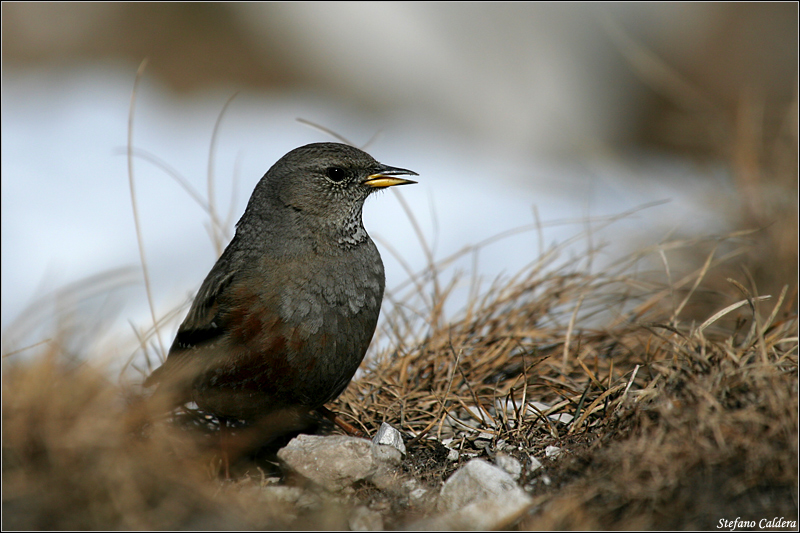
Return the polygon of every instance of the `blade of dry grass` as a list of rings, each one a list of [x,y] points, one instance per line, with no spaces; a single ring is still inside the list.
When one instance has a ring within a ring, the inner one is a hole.
[[[152,321],[154,327],[158,322],[156,316],[145,252],[135,192],[135,183],[133,167],[133,130],[135,106],[138,88],[148,62],[146,58],[141,63],[137,71],[131,96],[131,100],[129,108],[127,139],[128,152],[127,159],[128,178],[130,191],[130,195],[138,246],[146,293]],[[158,330],[156,329],[156,336],[161,357],[165,357],[166,352]]]

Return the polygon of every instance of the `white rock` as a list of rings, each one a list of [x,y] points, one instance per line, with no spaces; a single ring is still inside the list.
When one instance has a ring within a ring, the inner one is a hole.
[[[371,451],[371,441],[353,437],[341,436],[317,436],[301,434],[279,451],[277,455],[289,469],[301,476],[331,491],[338,491],[370,476],[376,470]]]
[[[383,445],[390,446],[398,450],[404,455],[406,454],[406,449],[401,435],[399,431],[389,424],[384,422],[381,425],[378,431],[372,441],[374,445]]]
[[[551,407],[550,405],[542,402],[532,401],[527,404],[528,405],[543,413],[550,409]]]
[[[545,456],[548,458],[554,458],[558,456],[561,452],[561,448],[554,446],[547,446],[545,450]]]
[[[380,512],[371,510],[364,506],[354,508],[348,522],[351,531],[383,531],[383,519]]]
[[[265,495],[267,495],[271,498],[295,505],[304,495],[304,492],[302,488],[280,485],[270,485],[261,489]]]
[[[408,496],[410,502],[414,505],[418,505],[426,500],[430,497],[429,490],[423,487],[419,487],[411,491]]]
[[[574,419],[573,415],[566,413],[561,413],[557,414],[552,414],[548,416],[549,419],[558,422],[565,424],[569,423]]]
[[[387,463],[393,465],[399,465],[402,461],[402,456],[406,454],[406,450],[400,432],[390,425],[386,423],[382,424],[372,441],[372,453],[375,460],[380,463]]]
[[[502,498],[488,498],[474,502],[459,510],[446,513],[422,527],[434,530],[491,530],[505,528],[511,522],[525,512],[532,502],[531,498],[519,487],[517,491],[513,492]]]
[[[514,457],[504,453],[498,453],[495,457],[495,464],[511,476],[515,480],[519,480],[522,470],[522,464]]]
[[[423,529],[440,530],[445,529],[468,530],[483,530],[503,527],[527,510],[532,500],[514,481],[508,473],[480,459],[473,459],[449,478],[443,487],[439,497],[438,508],[445,513],[434,518],[412,525],[412,529]]]
[[[481,459],[473,459],[451,476],[445,483],[441,491],[438,503],[439,510],[456,511],[475,501],[490,498],[504,498],[510,494],[521,490],[509,474]]]

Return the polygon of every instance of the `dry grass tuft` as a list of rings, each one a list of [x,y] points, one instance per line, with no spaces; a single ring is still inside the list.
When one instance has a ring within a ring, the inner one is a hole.
[[[51,344],[42,354],[26,361],[5,362],[3,370],[3,439],[2,444],[3,528],[15,530],[149,529],[285,529],[290,526],[342,528],[345,523],[342,510],[323,498],[313,501],[313,509],[304,509],[298,499],[267,486],[267,479],[254,469],[254,474],[232,483],[219,482],[219,460],[194,433],[166,424],[147,424],[132,392],[109,381],[107,373],[88,364],[70,365],[59,346]]]
[[[428,467],[424,478],[437,484],[472,456],[492,457],[501,450],[527,462],[531,456],[543,460],[547,446],[559,446],[564,458],[522,477],[542,508],[519,524],[524,529],[714,528],[720,518],[797,516],[797,302],[786,302],[787,288],[766,307],[736,282],[729,282],[730,295],[717,295],[717,303],[746,295],[699,324],[681,320],[679,311],[699,289],[709,267],[682,280],[683,289],[653,285],[624,274],[633,265],[624,262],[602,274],[592,275],[562,268],[546,274],[535,264],[526,274],[494,287],[467,310],[461,320],[427,331],[421,342],[382,354],[343,395],[337,408],[372,433],[383,420],[403,429],[415,441],[450,439],[448,445],[465,453],[457,463],[439,462]],[[408,315],[427,316],[417,310],[392,316],[394,329],[412,322]],[[532,400],[551,406],[545,411],[519,408]],[[604,326],[578,327],[592,321]]]
[[[761,325],[761,333],[738,341],[733,337],[706,338],[700,328],[685,326],[652,333],[652,353],[662,352],[648,366],[650,378],[643,388],[632,392],[623,407],[599,427],[594,442],[555,469],[557,476],[564,476],[564,491],[554,498],[545,495],[545,509],[521,525],[528,529],[613,529],[638,527],[648,529],[713,529],[721,518],[732,520],[739,516],[749,520],[780,516],[797,520],[798,377],[797,372],[797,317]]]

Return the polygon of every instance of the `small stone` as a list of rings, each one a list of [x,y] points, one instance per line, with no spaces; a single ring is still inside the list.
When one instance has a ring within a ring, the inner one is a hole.
[[[301,488],[281,485],[275,485],[273,486],[269,486],[262,489],[265,495],[280,501],[292,504],[296,504],[303,497],[304,492]]]
[[[573,415],[566,413],[560,413],[558,414],[552,414],[548,416],[548,419],[565,424],[569,423],[574,419]]]
[[[439,509],[446,512],[434,518],[411,525],[411,529],[455,529],[484,530],[504,527],[527,509],[532,500],[514,481],[509,474],[481,459],[473,459],[447,480],[441,491],[438,504]]]
[[[542,402],[533,401],[528,403],[529,409],[530,410],[535,412],[537,410],[542,413],[543,413],[550,409],[551,407],[550,405]],[[530,409],[530,407],[534,408],[535,409]]]
[[[364,506],[354,508],[348,522],[351,531],[383,531],[383,519],[381,513]]]
[[[412,504],[417,505],[427,499],[429,495],[429,490],[423,487],[420,487],[413,490],[409,493],[409,500]]]
[[[475,439],[473,442],[474,447],[478,449],[484,449],[490,446],[491,445],[491,441],[486,439]]]
[[[520,490],[511,476],[502,470],[481,459],[473,459],[457,471],[447,480],[442,488],[438,504],[441,510],[456,511],[476,500],[492,497],[503,496],[516,490]]]
[[[545,456],[548,458],[554,458],[558,456],[561,452],[561,448],[554,446],[547,446],[545,449]]]
[[[368,477],[368,481],[372,483],[377,488],[381,490],[388,490],[395,491],[399,488],[402,489],[402,487],[398,487],[398,482],[401,478],[399,473],[396,469],[383,464],[379,464],[375,472]],[[405,492],[401,490],[400,492]]]
[[[372,441],[374,445],[383,445],[390,446],[398,450],[401,454],[406,455],[406,449],[400,432],[389,424],[384,422],[381,425],[378,431]]]
[[[522,472],[522,465],[516,458],[504,453],[498,453],[495,457],[495,464],[511,476],[514,480],[518,480]]]
[[[400,432],[391,425],[383,422],[372,441],[372,453],[376,461],[387,463],[393,465],[398,465],[402,462],[402,458],[406,453],[406,449]]]
[[[539,460],[532,456],[529,456],[528,467],[529,471],[533,472],[534,471],[542,467],[542,463]]]
[[[396,448],[386,445],[375,445],[373,442],[371,449],[374,460],[378,463],[384,463],[388,465],[398,465],[402,463],[402,453]]]
[[[277,454],[290,470],[307,479],[331,491],[340,491],[373,474],[376,469],[371,451],[371,444],[368,440],[344,436],[318,436],[301,434],[293,439],[283,448]]]
[[[298,514],[318,511],[322,506],[322,501],[319,496],[312,491],[308,491],[297,487],[293,487],[282,485],[269,485],[260,489],[264,500],[271,513],[274,513],[283,520],[291,521],[297,518]]]
[[[376,511],[386,511],[391,509],[391,502],[385,499],[381,499],[373,501],[369,505],[369,509]]]

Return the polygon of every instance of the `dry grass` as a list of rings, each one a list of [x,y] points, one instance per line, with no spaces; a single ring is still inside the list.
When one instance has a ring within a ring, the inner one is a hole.
[[[384,355],[340,398],[338,408],[373,431],[384,420],[417,438],[456,438],[449,446],[492,459],[501,441],[503,450],[524,460],[531,455],[543,459],[546,446],[562,447],[564,457],[523,479],[542,507],[519,525],[527,529],[713,528],[720,518],[797,516],[797,302],[785,300],[786,292],[760,304],[750,294],[701,323],[682,321],[672,302],[687,303],[702,284],[698,273],[683,280],[684,287],[657,287],[623,275],[630,265],[622,264],[619,271],[592,276],[563,269],[545,275],[537,268],[490,291],[460,321],[428,331],[422,341]],[[499,409],[497,405],[522,406],[527,399],[553,406],[543,413]],[[442,462],[426,475],[429,481],[439,481],[460,465]],[[490,445],[481,445],[479,431],[467,429],[470,417],[484,434],[492,434]],[[578,327],[601,310],[604,327]],[[573,416],[566,425],[547,416],[562,413]],[[399,313],[391,318],[406,326],[409,314]],[[731,298],[745,288],[731,281]],[[450,413],[458,419],[455,429],[447,420]],[[724,317],[734,328],[717,327]]]

